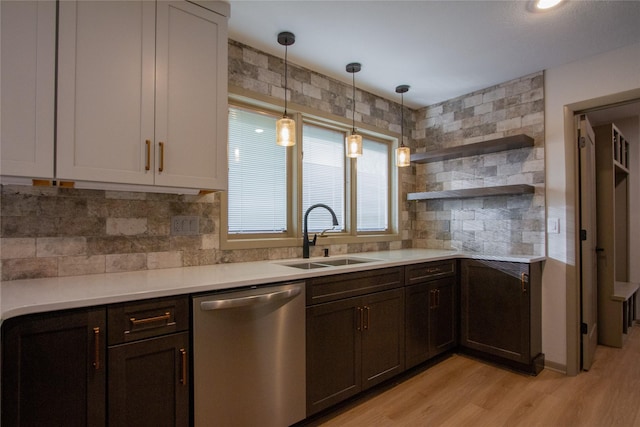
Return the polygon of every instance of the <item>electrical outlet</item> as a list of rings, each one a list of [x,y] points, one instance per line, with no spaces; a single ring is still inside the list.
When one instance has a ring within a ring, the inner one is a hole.
[[[171,235],[195,235],[199,234],[199,216],[172,216],[171,219]]]

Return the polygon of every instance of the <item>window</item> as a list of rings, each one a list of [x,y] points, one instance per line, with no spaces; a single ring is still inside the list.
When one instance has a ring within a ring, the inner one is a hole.
[[[330,206],[336,214],[339,225],[333,228],[331,215],[324,209],[315,209],[308,214],[308,230],[315,233],[329,229],[327,244],[357,243],[367,241],[387,241],[400,239],[397,230],[397,195],[396,170],[391,161],[396,139],[380,133],[359,132],[363,135],[363,156],[356,159],[346,158],[344,141],[350,130],[350,126],[334,121],[298,113],[295,117],[299,131],[295,147],[280,147],[275,144],[275,123],[280,114],[239,103],[231,102],[229,109],[229,139],[228,150],[229,172],[229,187],[222,204],[225,213],[221,222],[221,245],[222,249],[281,247],[300,245],[304,215],[310,206],[320,203]]]
[[[363,155],[358,159],[357,174],[357,231],[362,232],[374,232],[387,231],[389,224],[389,149],[388,144],[363,138]]]
[[[285,233],[287,226],[287,189],[286,150],[275,145],[275,125],[277,117],[232,107],[229,110],[229,132],[228,155],[229,177],[228,200],[228,232],[232,234],[239,233]]]
[[[345,229],[344,213],[345,199],[345,165],[344,132],[305,124],[303,128],[303,190],[302,214],[311,206],[318,203],[329,205],[336,214],[339,224],[333,231],[341,231]],[[330,214],[322,209],[310,211],[308,219],[308,231],[320,231],[333,228]]]

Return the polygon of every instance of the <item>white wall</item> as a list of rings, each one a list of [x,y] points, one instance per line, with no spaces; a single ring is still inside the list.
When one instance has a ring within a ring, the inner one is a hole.
[[[579,308],[576,279],[575,193],[575,146],[572,128],[564,123],[571,125],[574,111],[634,98],[640,98],[640,43],[632,45],[545,71],[545,137],[547,217],[560,218],[560,234],[547,235],[547,260],[543,275],[543,349],[548,366],[560,369],[566,367],[568,373],[576,373],[579,350],[578,322]]]

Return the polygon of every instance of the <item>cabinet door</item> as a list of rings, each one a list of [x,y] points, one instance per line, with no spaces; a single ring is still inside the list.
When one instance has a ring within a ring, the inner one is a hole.
[[[457,311],[456,280],[454,276],[410,286],[406,288],[406,297],[405,301],[406,311],[405,317],[406,321],[405,331],[406,347],[406,365],[407,369],[425,361],[434,356],[454,347],[457,342]]]
[[[525,279],[528,272],[528,264],[472,260],[463,260],[462,265],[461,298],[461,344],[466,347],[518,362],[530,363],[530,321],[529,282]]]
[[[429,359],[429,335],[430,304],[433,299],[433,291],[428,282],[409,286],[405,290],[406,296],[405,309],[405,342],[406,368],[410,368]]]
[[[312,306],[306,309],[307,337],[307,416],[315,413],[358,393],[361,388],[361,344],[362,310],[359,306],[360,298],[350,298]]]
[[[430,283],[429,337],[429,357],[432,357],[456,346],[457,340],[457,310],[456,281],[454,277],[434,281]]]
[[[185,332],[109,347],[108,412],[110,426],[170,427],[189,426],[188,352],[189,334]]]
[[[154,134],[155,1],[64,1],[59,4],[57,143],[57,177],[63,179],[138,184],[153,184],[152,154]]]
[[[210,189],[227,189],[227,84],[227,18],[193,4],[185,2],[158,2],[157,22],[156,95],[156,185]]]
[[[18,1],[1,1],[0,5],[1,9],[1,61],[2,65],[1,82],[1,155],[1,170],[3,175],[39,178],[53,178],[54,154],[55,60],[56,3],[49,1],[32,2]]]
[[[6,427],[17,426],[105,426],[105,383],[106,317],[104,308],[74,312],[39,315],[23,318],[8,319],[2,326],[3,341],[2,346],[2,425]]]
[[[361,310],[363,315],[362,338],[362,388],[365,389],[381,382],[398,374],[404,370],[404,288],[368,295],[363,297]]]

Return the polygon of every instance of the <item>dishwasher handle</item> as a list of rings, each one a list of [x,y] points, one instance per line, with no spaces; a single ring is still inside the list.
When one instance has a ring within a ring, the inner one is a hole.
[[[296,287],[285,290],[264,294],[253,295],[244,297],[225,299],[220,299],[205,301],[201,301],[200,306],[201,310],[206,311],[243,307],[247,307],[274,302],[295,297],[301,293],[301,287]]]

